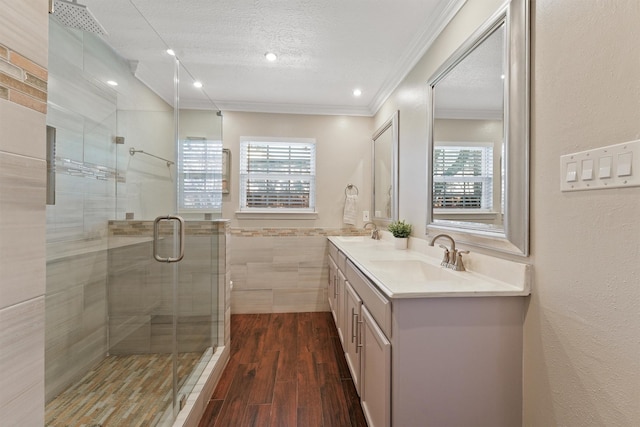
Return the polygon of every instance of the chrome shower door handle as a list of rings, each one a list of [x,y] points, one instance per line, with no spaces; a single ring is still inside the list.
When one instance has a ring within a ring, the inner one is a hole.
[[[159,216],[154,221],[153,251],[154,259],[159,262],[173,263],[182,260],[184,256],[184,222],[183,218],[179,216],[168,215],[166,216]],[[159,231],[159,223],[162,221],[178,221],[179,225],[179,229],[178,233],[179,237],[179,253],[178,257],[171,257],[163,258],[158,253]]]

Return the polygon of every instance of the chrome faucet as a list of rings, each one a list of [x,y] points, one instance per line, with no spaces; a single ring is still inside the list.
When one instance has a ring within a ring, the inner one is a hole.
[[[451,244],[450,249],[443,245],[438,245],[445,250],[443,258],[441,264],[441,266],[452,269],[455,271],[465,271],[462,256],[464,254],[468,254],[470,251],[461,251],[456,249],[454,239],[450,236],[446,234],[439,234],[434,237],[430,240],[429,246],[434,246],[435,241],[440,238],[444,238],[449,240]]]
[[[363,227],[363,229],[367,230],[367,225],[371,224],[374,227],[371,232],[371,238],[376,240],[380,240],[379,231],[376,224],[372,222],[366,222]]]

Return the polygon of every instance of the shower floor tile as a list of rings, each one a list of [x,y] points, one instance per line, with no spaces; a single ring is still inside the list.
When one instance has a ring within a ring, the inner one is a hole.
[[[70,387],[46,405],[45,412],[45,427],[141,426],[154,426],[172,400],[172,359],[170,354],[142,354],[140,355],[112,356],[107,357],[75,384]],[[201,358],[202,353],[181,353],[179,357],[178,370],[178,378],[185,378]]]

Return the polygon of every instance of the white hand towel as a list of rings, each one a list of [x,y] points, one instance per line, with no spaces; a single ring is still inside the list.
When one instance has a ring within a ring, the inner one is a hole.
[[[344,208],[343,221],[346,224],[355,225],[357,216],[357,205],[358,195],[347,195],[345,199],[345,204]]]

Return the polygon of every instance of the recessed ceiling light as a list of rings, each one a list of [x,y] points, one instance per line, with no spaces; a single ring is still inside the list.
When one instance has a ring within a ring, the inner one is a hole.
[[[194,87],[198,88],[202,88],[203,86],[202,82],[198,81],[194,81],[193,86],[194,84]]]
[[[356,88],[356,89],[353,90],[353,95],[357,97],[361,96],[362,92],[361,90]]]
[[[505,79],[505,75],[503,73],[501,76],[501,79]]]
[[[275,62],[277,59],[277,55],[271,52],[267,52],[266,54],[265,52],[265,58],[270,62]]]
[[[175,52],[171,49],[167,49],[166,52],[168,54],[172,56],[175,56]]]
[[[118,86],[118,83],[116,81],[112,80],[108,80],[106,83],[111,86]]]

